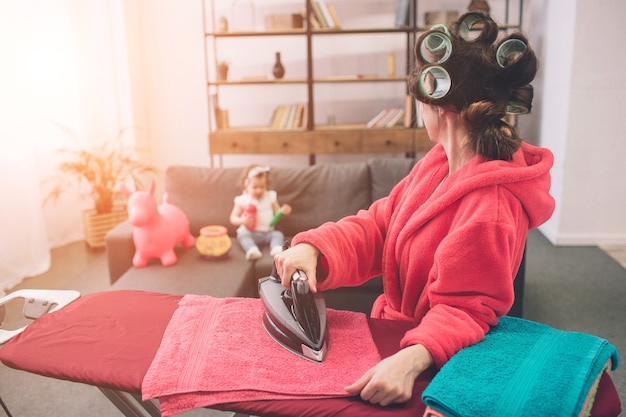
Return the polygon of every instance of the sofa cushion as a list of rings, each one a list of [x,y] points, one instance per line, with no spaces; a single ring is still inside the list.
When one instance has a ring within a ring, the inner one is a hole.
[[[285,216],[278,224],[276,228],[284,232],[286,236],[292,236],[299,232],[317,227],[328,221],[336,221],[348,215],[355,214],[361,209],[368,208],[371,202],[369,170],[366,163],[347,163],[343,164],[332,164],[316,165],[303,168],[272,168],[270,175],[271,187],[277,191],[280,204],[289,203],[293,209],[291,216]]]
[[[415,163],[415,159],[409,158],[373,158],[368,162],[371,178],[371,191],[372,201],[375,201],[388,195],[395,185],[407,175],[408,175]]]
[[[227,227],[231,236],[235,235],[235,227],[230,224],[229,219],[234,197],[241,192],[238,182],[240,178],[242,170],[238,168],[212,168],[185,166],[171,166],[166,169],[164,186],[170,197],[170,201],[183,210],[189,219],[191,232],[195,236],[199,235],[199,230],[204,226],[212,224],[222,225]]]
[[[257,297],[257,282],[254,276],[254,263],[245,260],[245,255],[241,247],[234,242],[233,246],[226,258],[217,260],[208,260],[203,258],[195,248],[187,248],[177,247],[175,251],[178,257],[178,261],[175,265],[167,267],[162,266],[159,260],[153,258],[146,267],[139,268],[131,267],[110,287],[114,290],[143,290],[182,295],[187,294],[203,294],[218,297]]]

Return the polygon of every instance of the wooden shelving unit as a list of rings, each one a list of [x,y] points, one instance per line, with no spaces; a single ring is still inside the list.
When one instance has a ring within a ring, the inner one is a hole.
[[[345,75],[314,77],[313,64],[315,59],[312,44],[313,39],[318,37],[381,34],[396,34],[403,37],[406,44],[406,63],[413,62],[413,46],[418,34],[426,28],[418,25],[418,0],[409,0],[409,26],[377,28],[313,29],[305,23],[313,12],[310,0],[301,0],[307,13],[303,29],[260,31],[237,31],[219,32],[206,29],[217,27],[213,0],[203,0],[205,8],[210,7],[212,24],[205,23],[205,46],[218,49],[219,40],[227,38],[257,38],[261,41],[271,41],[273,37],[303,37],[306,45],[306,75],[302,77],[280,79],[260,78],[218,81],[210,76],[209,66],[215,66],[217,62],[211,62],[207,55],[205,61],[207,68],[207,92],[211,113],[218,102],[220,89],[232,86],[263,86],[269,89],[283,85],[298,85],[306,89],[307,116],[305,125],[301,128],[273,129],[267,126],[256,126],[217,128],[214,122],[209,124],[209,150],[212,157],[231,154],[309,154],[309,163],[314,164],[316,154],[361,153],[387,153],[412,155],[428,150],[432,145],[424,129],[416,127],[415,116],[410,127],[367,128],[365,120],[362,124],[315,125],[315,86],[323,84],[376,83],[405,83],[407,69],[396,76],[356,75]],[[520,28],[523,0],[519,0],[520,7],[518,24],[509,24],[509,0],[501,0],[506,2],[505,23],[500,30]]]

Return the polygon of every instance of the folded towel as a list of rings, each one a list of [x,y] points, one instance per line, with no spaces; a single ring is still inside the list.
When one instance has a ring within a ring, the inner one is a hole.
[[[143,399],[159,398],[162,415],[169,416],[196,408],[237,401],[343,397],[350,396],[343,388],[352,383],[370,368],[380,361],[380,356],[374,343],[364,314],[328,309],[329,349],[324,362],[316,363],[303,359],[285,350],[269,337],[262,326],[263,306],[259,299],[230,298],[220,299],[207,296],[188,295],[183,298],[169,323],[160,346],[142,384]]]
[[[598,380],[608,363],[611,369],[617,369],[619,358],[616,348],[603,339],[583,333],[561,331],[546,325],[511,317],[503,317],[481,342],[460,351],[444,365],[423,393],[422,398],[425,404],[449,417],[482,416],[573,416],[584,415],[591,407],[593,401],[588,401],[589,394],[593,395]]]

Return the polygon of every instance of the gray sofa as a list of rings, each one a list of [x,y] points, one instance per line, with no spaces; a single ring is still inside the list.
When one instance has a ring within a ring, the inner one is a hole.
[[[183,166],[171,166],[165,171],[164,188],[169,193],[171,201],[185,212],[189,220],[192,234],[197,235],[203,226],[214,224],[227,226],[233,246],[225,259],[211,261],[201,257],[195,248],[177,247],[178,263],[170,267],[164,267],[154,258],[145,268],[132,267],[132,258],[135,249],[132,240],[132,227],[127,221],[114,228],[106,235],[106,248],[112,289],[136,289],[178,294],[207,294],[219,297],[241,296],[257,297],[257,279],[269,275],[272,265],[268,247],[262,248],[263,258],[252,262],[246,261],[242,250],[235,238],[235,229],[228,220],[235,196],[241,192],[238,184],[242,168],[214,168]],[[270,188],[277,190],[279,203],[289,203],[293,209],[292,214],[281,219],[277,226],[288,238],[301,231],[316,227],[327,221],[334,221],[368,207],[374,200],[386,195],[397,182],[407,174],[415,160],[402,158],[376,158],[368,162],[315,165],[302,168],[273,167],[270,174]],[[343,295],[348,289],[335,290],[325,293],[328,306],[368,312],[375,297],[382,292],[381,279],[377,278],[358,288],[351,288],[349,298]]]
[[[262,248],[263,257],[255,261],[246,261],[244,253],[235,238],[235,228],[228,221],[234,197],[241,192],[238,184],[242,168],[214,168],[183,166],[171,166],[165,171],[164,188],[169,193],[171,201],[185,212],[189,220],[192,234],[197,235],[203,226],[216,224],[227,226],[233,247],[225,259],[208,260],[200,256],[195,248],[177,248],[178,262],[175,266],[164,267],[154,258],[145,268],[132,267],[134,248],[131,225],[126,221],[109,232],[106,237],[106,248],[112,289],[129,289],[153,291],[175,294],[206,294],[218,297],[257,297],[257,279],[269,275],[272,265],[268,247]],[[375,158],[367,162],[314,165],[300,168],[273,167],[270,173],[270,188],[277,190],[279,202],[291,204],[293,211],[291,215],[283,217],[277,226],[288,238],[301,231],[316,227],[327,221],[334,221],[368,207],[374,201],[388,194],[392,187],[409,172],[414,163],[412,158]],[[382,291],[381,278],[374,278],[361,287],[345,288],[325,292],[325,298],[329,307],[369,313],[373,301]]]

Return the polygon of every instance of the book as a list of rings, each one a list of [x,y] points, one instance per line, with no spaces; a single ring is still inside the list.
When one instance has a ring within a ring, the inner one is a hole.
[[[410,25],[409,24],[410,0],[398,0],[396,11],[395,24],[396,27],[401,27]]]
[[[388,108],[384,108],[369,121],[367,122],[366,127],[374,127],[379,120],[383,117],[388,110]]]
[[[415,99],[414,101],[415,109],[415,115],[416,127],[421,128],[425,127],[424,126],[424,124],[423,119],[419,111],[419,107],[418,100]]]
[[[404,121],[403,125],[407,128],[411,127],[413,112],[412,104],[413,100],[412,96],[408,94],[405,98]]]
[[[289,105],[283,105],[284,110],[283,111],[280,118],[279,123],[279,129],[285,129],[287,126],[290,110],[291,106]]]
[[[216,114],[216,124],[218,129],[226,129],[230,127],[229,120],[229,114],[228,110],[220,108],[216,108],[215,110]]]
[[[321,26],[315,15],[314,11],[312,9],[312,12],[309,18],[309,24],[312,29],[319,29]],[[302,9],[301,12],[302,18],[303,16],[304,21],[306,21],[306,9]]]
[[[325,27],[330,28],[334,28],[336,27],[334,21],[325,1],[321,0],[316,0],[315,2],[317,5],[320,11],[325,24]]]
[[[275,107],[277,108],[274,108],[272,115],[270,119],[270,124],[268,125],[272,128],[274,127],[276,119],[277,119],[277,115],[279,107]]]
[[[297,104],[292,104],[290,105],[289,106],[288,115],[286,119],[285,124],[285,125],[281,127],[285,128],[289,128],[289,129],[294,127],[294,124],[296,113]]]
[[[303,104],[302,118],[301,125],[300,127],[304,127],[304,128],[308,127],[308,115],[309,107],[308,103],[304,103],[306,104]]]
[[[392,127],[398,124],[403,117],[405,112],[406,111],[402,108],[395,108],[392,114],[385,124],[385,127]]]
[[[319,3],[318,1],[311,1],[311,7],[315,16],[316,19],[319,23],[320,28],[329,28],[328,24],[324,18],[324,17],[320,8]]]
[[[334,5],[330,4],[331,3],[326,3],[327,8],[330,14],[334,24],[335,29],[336,28],[340,28],[341,26],[341,21],[338,14],[337,13],[335,8]]]
[[[367,128],[377,127],[375,128],[386,127],[392,127],[397,125],[404,118],[406,110],[402,107],[388,107],[383,109],[370,120],[366,124]]]
[[[296,103],[292,104],[279,105],[275,108],[270,123],[270,127],[274,129],[291,129],[303,127],[306,111],[306,107],[304,103]]]
[[[389,123],[392,118],[394,118],[397,110],[397,108],[388,108],[386,112],[382,118],[376,123],[374,127],[385,127]]]
[[[299,128],[303,127],[303,121],[304,109],[305,107],[303,103],[298,103],[296,106],[296,110],[294,122],[292,127],[295,128]]]
[[[272,128],[279,129],[287,111],[288,111],[288,107],[284,105],[280,105],[275,109],[273,117],[270,126]]]

